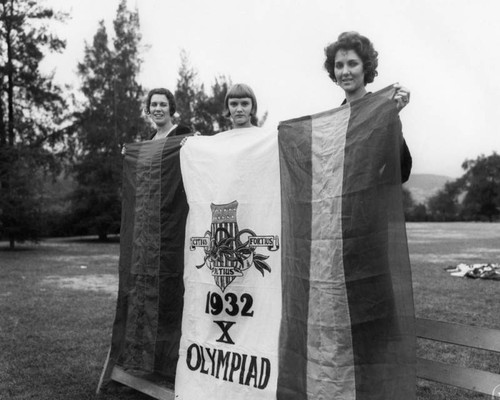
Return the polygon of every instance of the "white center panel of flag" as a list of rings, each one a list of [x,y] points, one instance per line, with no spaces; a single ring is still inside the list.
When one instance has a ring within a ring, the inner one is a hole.
[[[184,276],[185,288],[181,344],[176,381],[176,396],[180,399],[246,399],[250,398],[271,399],[276,398],[278,349],[281,308],[281,257],[279,236],[281,225],[279,171],[277,136],[257,129],[253,132],[225,132],[214,137],[191,138],[181,151],[181,165],[185,189],[190,209],[186,229],[185,268]]]

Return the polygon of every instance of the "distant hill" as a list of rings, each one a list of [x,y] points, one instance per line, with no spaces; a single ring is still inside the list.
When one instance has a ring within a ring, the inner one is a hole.
[[[412,174],[407,182],[403,186],[409,190],[412,195],[413,199],[417,204],[421,203],[425,203],[429,198],[435,194],[441,189],[443,188],[446,182],[454,180],[455,179],[450,177],[441,175],[425,174]]]

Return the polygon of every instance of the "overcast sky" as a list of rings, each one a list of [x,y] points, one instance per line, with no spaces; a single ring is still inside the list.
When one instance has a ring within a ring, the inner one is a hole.
[[[162,86],[174,90],[180,63],[180,49],[187,50],[193,67],[199,72],[199,81],[209,87],[217,75],[229,75],[234,83],[241,82],[249,84],[256,92],[260,113],[268,111],[267,127],[277,126],[279,121],[335,108],[343,101],[343,92],[331,82],[323,68],[325,45],[336,40],[341,31],[354,30],[370,38],[379,54],[379,76],[367,88],[373,92],[397,81],[411,90],[411,103],[401,112],[404,134],[414,159],[413,173],[428,173],[457,177],[462,175],[461,163],[466,159],[474,159],[481,154],[490,155],[493,151],[500,152],[500,135],[497,119],[500,115],[500,24],[498,20],[500,4],[497,0],[294,0],[128,0],[129,7],[138,7],[144,44],[148,47],[143,54],[144,62],[140,81],[147,89]],[[71,14],[71,19],[64,25],[57,28],[60,36],[68,41],[64,54],[48,58],[45,68],[54,69],[58,83],[72,84],[77,91],[76,64],[82,60],[85,41],[91,43],[100,19],[104,19],[110,35],[119,0],[46,0],[47,4]]]

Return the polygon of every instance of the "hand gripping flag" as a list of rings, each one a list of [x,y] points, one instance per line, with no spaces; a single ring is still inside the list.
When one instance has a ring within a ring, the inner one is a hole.
[[[127,301],[118,304],[128,309],[126,325],[131,324],[122,334],[119,360],[144,367],[176,364],[175,391],[178,400],[217,399],[261,399],[302,400],[311,399],[395,400],[415,398],[415,335],[411,279],[402,205],[400,168],[401,126],[393,98],[394,90],[390,87],[333,110],[280,123],[278,133],[255,128],[239,129],[214,136],[189,138],[180,151],[181,170],[189,211],[184,231],[170,236],[183,240],[183,261],[184,297],[179,303],[179,291],[167,290],[158,293],[162,308],[175,312],[182,306],[182,325],[177,318],[161,321],[148,297],[134,290],[134,285],[158,287],[151,269],[143,267],[149,256],[138,247],[151,245],[151,240],[128,242],[122,238],[121,269],[130,268],[127,280]],[[160,354],[154,350],[154,335],[163,323],[167,331],[176,332],[164,346],[173,351]],[[148,221],[137,216],[140,195],[136,193],[128,207],[135,207],[133,234],[124,237],[140,237],[138,230],[150,229]],[[123,191],[150,188],[153,175],[142,174],[140,179],[129,177]],[[166,243],[162,225],[185,214],[162,209],[156,242]],[[168,152],[162,151],[157,169],[163,174],[170,168]],[[162,183],[161,200],[173,186]],[[136,164],[142,164],[144,150],[139,150]],[[141,319],[135,317],[140,312],[129,309],[144,309]],[[144,258],[131,255],[135,251]],[[119,334],[115,324],[114,337]]]

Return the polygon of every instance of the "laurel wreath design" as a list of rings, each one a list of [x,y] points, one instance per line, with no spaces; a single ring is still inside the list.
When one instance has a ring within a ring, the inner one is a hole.
[[[227,229],[218,227],[213,237],[211,231],[206,231],[205,236],[210,237],[210,247],[204,249],[205,255],[203,263],[196,266],[198,269],[203,267],[206,263],[209,269],[214,269],[207,263],[208,259],[214,263],[217,261],[223,262],[224,258],[229,261],[237,261],[240,266],[234,268],[238,273],[247,268],[244,268],[245,261],[252,257],[252,265],[264,276],[266,271],[271,272],[271,268],[265,261],[269,256],[261,254],[255,252],[255,248],[248,245],[249,241],[242,242],[241,237],[244,234],[248,234],[251,236],[257,236],[251,229],[245,229],[239,232],[233,238]],[[217,242],[216,237],[221,232],[221,237]]]

